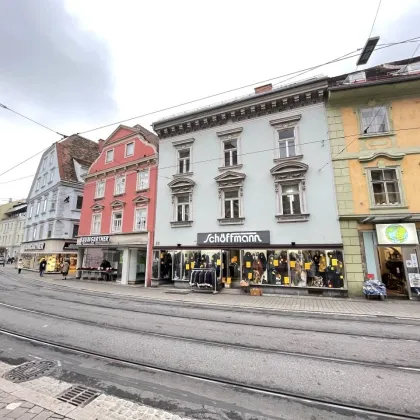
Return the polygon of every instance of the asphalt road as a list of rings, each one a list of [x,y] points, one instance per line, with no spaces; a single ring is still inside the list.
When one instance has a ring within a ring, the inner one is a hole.
[[[165,370],[160,372],[76,354],[0,334],[0,360],[20,362],[36,356],[61,361],[64,369],[60,374],[64,379],[93,384],[117,395],[124,395],[151,405],[198,419],[302,419],[381,418],[360,413],[352,414],[335,406],[318,406],[316,400],[420,417],[420,323],[382,318],[331,319],[320,316],[310,318],[285,314],[248,313],[222,309],[203,309],[176,304],[160,304],[121,297],[101,296],[50,286],[14,276],[10,278],[0,273],[0,310],[1,328],[39,339]],[[282,393],[291,397],[282,397],[215,383],[210,383],[167,371],[175,371]]]

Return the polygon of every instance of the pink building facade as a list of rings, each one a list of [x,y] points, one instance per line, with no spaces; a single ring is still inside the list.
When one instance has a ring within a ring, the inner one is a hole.
[[[139,125],[129,127],[120,125],[105,141],[101,141],[101,154],[91,166],[85,178],[84,196],[79,229],[78,246],[78,275],[82,277],[93,275],[94,269],[100,267],[105,261],[113,275],[105,277],[125,284],[144,283],[146,287],[151,285],[152,246],[153,247],[156,206],[158,137]]]

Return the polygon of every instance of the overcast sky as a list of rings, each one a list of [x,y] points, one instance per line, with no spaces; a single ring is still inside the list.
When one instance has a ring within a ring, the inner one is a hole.
[[[130,0],[111,1],[93,0],[0,0],[0,103],[41,122],[59,132],[67,135],[174,105],[326,62],[363,46],[369,34],[378,5],[376,0],[354,0],[338,6],[336,1],[281,0],[252,2],[216,0],[210,2],[161,0],[150,1]],[[48,146],[60,137],[0,107],[0,173]],[[420,0],[383,0],[372,34],[379,35],[381,44],[420,36]],[[0,201],[27,196],[32,180],[28,178],[14,182],[9,181],[34,174],[39,161],[37,157],[0,177]],[[139,123],[150,129],[151,122],[165,116],[253,92],[252,87],[185,107],[130,121],[129,126]],[[367,66],[410,57],[418,44],[412,43],[376,51]],[[356,58],[317,69],[313,74],[335,75],[355,70]],[[85,134],[90,139],[106,138],[115,127]]]

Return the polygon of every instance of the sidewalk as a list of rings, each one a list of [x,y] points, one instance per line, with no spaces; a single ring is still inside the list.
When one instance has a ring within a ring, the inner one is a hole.
[[[72,279],[62,280],[61,276],[54,275],[41,277],[35,273],[27,271],[22,271],[21,276],[26,279],[41,280],[47,284],[52,284],[95,293],[111,294],[117,296],[127,296],[131,298],[145,299],[158,302],[170,302],[202,307],[206,306],[228,308],[239,310],[261,310],[269,312],[283,312],[325,314],[356,316],[382,316],[415,319],[420,319],[420,301],[394,300],[390,299],[385,301],[369,300],[362,298],[338,298],[303,296],[270,295],[261,297],[223,291],[216,295],[196,293],[180,289],[171,289],[167,287],[153,288],[146,288],[142,286],[123,286],[119,284],[93,281]],[[5,267],[3,272],[12,274],[17,279],[17,271],[11,267]]]
[[[47,376],[18,384],[2,379],[3,374],[15,367],[4,363],[0,362],[0,419],[33,420],[124,420],[128,419],[151,420],[189,420],[172,413],[113,396],[100,393],[98,397],[83,407],[77,407],[68,403],[62,402],[56,398],[74,385]]]

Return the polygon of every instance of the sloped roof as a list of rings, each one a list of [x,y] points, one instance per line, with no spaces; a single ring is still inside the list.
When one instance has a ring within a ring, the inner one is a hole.
[[[118,131],[122,129],[130,132],[132,134],[121,136],[123,137],[118,137],[118,139],[127,137],[136,134],[140,134],[149,142],[157,148],[158,148],[159,144],[159,139],[157,135],[151,132],[139,124],[137,124],[132,127],[127,126],[122,124],[117,127],[105,141],[105,145],[111,141],[117,141],[113,139],[118,132]]]
[[[57,157],[60,177],[62,181],[79,182],[77,176],[73,160],[74,159],[84,166],[89,166],[96,160],[99,155],[99,145],[95,142],[78,135],[72,135],[63,141],[56,144],[57,152]]]

